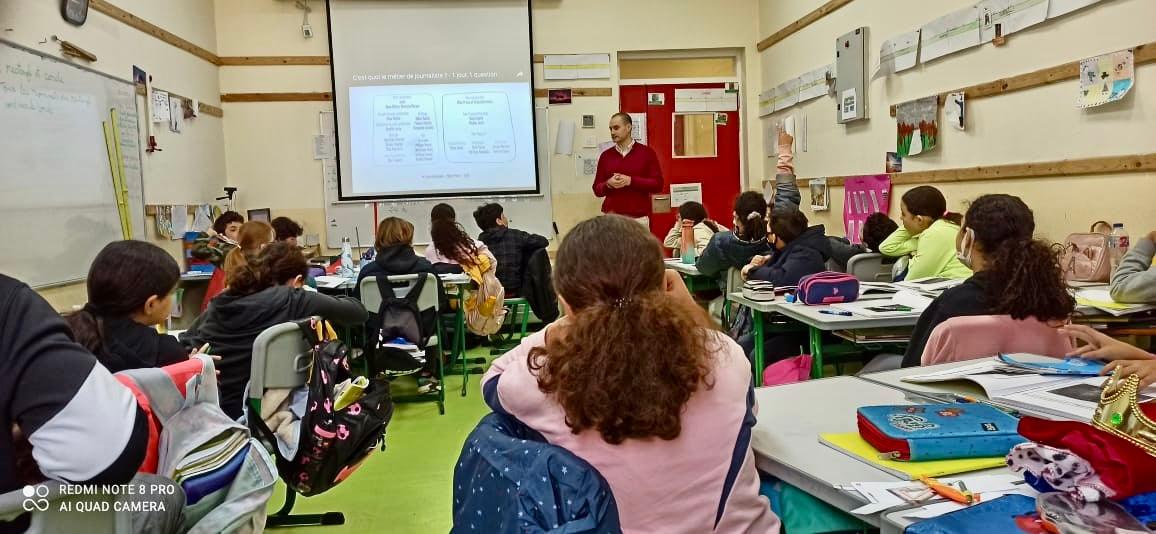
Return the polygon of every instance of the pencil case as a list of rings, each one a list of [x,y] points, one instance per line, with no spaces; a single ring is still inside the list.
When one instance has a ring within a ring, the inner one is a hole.
[[[799,282],[797,292],[797,299],[808,305],[817,305],[852,302],[859,298],[859,281],[853,276],[843,273],[827,271],[805,276]]]
[[[857,414],[858,429],[861,437],[879,451],[884,459],[903,461],[922,461],[1005,456],[1015,446],[1027,440],[1017,433],[1018,419],[990,405],[979,403],[951,403],[941,404],[886,406],[871,406],[859,408]]]

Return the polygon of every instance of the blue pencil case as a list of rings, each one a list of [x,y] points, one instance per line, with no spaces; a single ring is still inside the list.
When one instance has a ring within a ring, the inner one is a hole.
[[[861,437],[888,459],[902,461],[921,461],[1005,456],[1014,446],[1026,440],[1017,433],[1019,419],[986,404],[976,403],[952,403],[948,404],[881,406],[861,407],[858,411],[858,427]]]
[[[1002,363],[1016,368],[1034,372],[1044,375],[1089,376],[1098,376],[1106,364],[1104,362],[1076,357],[1073,357],[1045,362],[1030,362],[1017,359],[1015,355],[1001,354],[997,357]]]

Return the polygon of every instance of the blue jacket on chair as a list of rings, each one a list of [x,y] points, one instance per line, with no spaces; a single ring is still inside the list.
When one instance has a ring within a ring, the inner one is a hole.
[[[508,415],[492,413],[483,418],[467,438],[454,471],[453,533],[556,532],[601,534],[621,531],[617,506],[607,482],[591,465],[563,448],[551,445],[538,433]]]

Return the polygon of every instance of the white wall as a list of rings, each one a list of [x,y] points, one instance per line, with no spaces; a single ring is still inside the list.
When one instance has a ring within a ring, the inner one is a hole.
[[[750,112],[745,120],[752,128],[757,125],[758,60],[755,50],[757,0],[652,0],[648,1],[596,0],[538,0],[533,3],[534,53],[610,53],[615,60],[619,51],[645,51],[671,49],[728,48],[744,49],[747,61],[744,74],[750,87],[743,104]],[[243,207],[270,207],[275,215],[286,215],[301,220],[309,233],[324,233],[320,164],[311,158],[311,136],[317,133],[317,111],[331,109],[329,102],[226,104],[225,136],[229,182],[241,187]],[[260,55],[328,55],[327,34],[323,5],[315,1],[311,20],[316,36],[307,40],[300,35],[302,13],[290,2],[267,0],[215,0],[218,53],[223,56]],[[222,92],[331,91],[329,67],[221,67],[220,80]],[[598,213],[600,204],[589,190],[589,178],[576,176],[572,158],[554,155],[551,167],[555,217],[562,233],[579,221]],[[550,122],[595,114],[600,138],[607,137],[604,124],[619,107],[617,89],[612,97],[576,97],[572,105],[551,107]],[[544,84],[541,65],[536,65],[535,75],[537,87],[617,87],[616,66],[613,79]],[[751,180],[761,179],[762,146],[754,134],[747,148]]]
[[[887,114],[890,105],[973,84],[990,81],[1156,40],[1156,3],[1149,0],[1112,0],[1009,36],[1005,46],[997,48],[989,43],[870,83],[870,120],[848,125],[836,125],[833,98],[823,97],[764,119],[764,125],[799,110],[808,116],[809,152],[796,155],[797,173],[803,177],[883,173],[885,152],[895,150],[895,120]],[[939,145],[933,152],[905,159],[904,171],[911,171],[1057,160],[1156,152],[1156,87],[1145,83],[1156,73],[1156,65],[1137,67],[1137,86],[1123,101],[1086,111],[1075,108],[1076,80],[968,102],[968,130],[959,132],[947,125],[941,113]],[[1019,195],[1035,210],[1039,234],[1059,241],[1073,231],[1086,231],[1092,220],[1105,219],[1127,223],[1133,234],[1146,233],[1155,223],[1151,206],[1156,190],[1153,172],[1120,175],[989,181],[938,185],[954,209],[964,208],[964,202],[988,191]],[[859,26],[869,26],[870,65],[877,61],[879,44],[901,32],[910,31],[943,14],[973,4],[975,0],[892,0],[884,10],[877,2],[857,0],[778,43],[761,54],[763,91],[812,68],[832,62],[834,38]],[[769,35],[824,3],[820,0],[792,1],[760,0],[760,36]],[[842,188],[831,188],[831,212],[809,216],[816,222],[827,223],[829,234],[842,233]],[[896,187],[892,198],[898,199],[910,186]],[[766,173],[773,172],[774,160],[765,160]],[[892,215],[898,217],[898,200],[892,202]]]
[[[216,66],[98,12],[91,10],[86,24],[81,27],[72,26],[61,19],[59,2],[43,0],[2,0],[0,4],[0,37],[59,57],[60,46],[49,38],[55,35],[93,53],[99,58],[90,67],[124,79],[131,79],[134,64],[152,74],[155,86],[216,105],[220,94]],[[204,202],[220,195],[225,175],[225,160],[221,119],[203,114],[185,125],[181,134],[170,133],[166,125],[155,132],[161,152],[143,155],[145,202],[154,204]],[[117,6],[211,51],[216,50],[216,33],[212,3],[201,0],[114,0]],[[59,310],[85,301],[83,283],[40,292]],[[176,256],[180,258],[180,241],[156,241]]]

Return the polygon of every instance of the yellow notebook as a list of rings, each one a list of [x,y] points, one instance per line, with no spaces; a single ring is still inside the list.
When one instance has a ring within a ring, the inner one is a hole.
[[[915,462],[905,462],[879,459],[879,452],[856,432],[837,434],[833,433],[821,434],[818,441],[850,456],[905,480],[916,480],[921,476],[937,477],[1005,466],[1006,462],[1005,457],[980,458]]]

